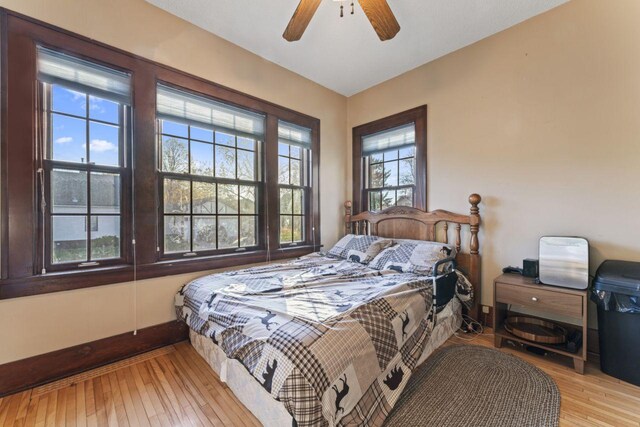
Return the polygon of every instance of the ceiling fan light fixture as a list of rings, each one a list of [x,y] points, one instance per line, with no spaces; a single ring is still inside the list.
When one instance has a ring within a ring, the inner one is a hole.
[[[340,4],[340,17],[344,17],[344,3],[348,0],[332,0],[335,2],[339,2]],[[350,1],[350,14],[353,15],[354,15],[355,9],[354,0]]]
[[[381,41],[391,40],[400,30],[400,26],[386,0],[357,0]],[[292,42],[300,39],[322,0],[300,0],[300,1],[283,35],[286,40]],[[355,0],[332,0],[335,2],[340,2],[340,17],[344,17],[344,1],[350,1],[352,16],[355,11]]]

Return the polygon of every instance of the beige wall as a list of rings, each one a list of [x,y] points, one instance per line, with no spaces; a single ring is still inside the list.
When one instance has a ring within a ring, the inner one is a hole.
[[[524,257],[537,257],[538,238],[543,235],[579,235],[590,239],[593,270],[605,258],[640,259],[639,219],[640,141],[640,0],[575,0],[553,10],[351,97],[348,101],[348,128],[422,104],[428,104],[428,207],[467,212],[466,196],[475,191],[483,196],[481,211],[484,221],[481,238],[483,261],[483,304],[492,304],[492,279],[507,265],[519,265]]]
[[[138,0],[0,0],[0,5],[313,116],[322,120],[322,238],[326,246],[332,244],[341,232],[341,204],[350,191],[350,163],[351,127],[423,104],[429,104],[428,147],[429,207],[467,212],[466,196],[474,191],[482,194],[483,303],[491,304],[491,282],[504,265],[518,265],[524,257],[536,257],[538,236],[549,234],[582,235],[591,240],[593,269],[605,258],[640,259],[638,232],[640,160],[640,0],[577,0],[347,99]],[[128,283],[4,301],[0,301],[0,364],[128,331],[134,326],[133,285]],[[139,281],[137,319],[139,328],[172,320],[172,296],[180,285],[198,274]]]
[[[347,160],[344,155],[346,116],[346,98],[173,16],[141,0],[0,0],[2,6],[139,55],[180,69],[212,81],[315,117],[321,120],[322,189],[332,189],[321,193],[322,242],[330,245],[336,241],[341,231],[341,206],[347,194],[346,186]],[[133,289],[131,282],[82,290],[0,301],[0,364],[129,331],[134,328]],[[172,304],[174,292],[187,280],[203,273],[139,281],[137,315],[139,328],[169,321],[174,318]]]

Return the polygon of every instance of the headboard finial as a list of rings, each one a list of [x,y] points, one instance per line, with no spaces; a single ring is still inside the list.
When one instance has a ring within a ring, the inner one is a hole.
[[[469,196],[469,203],[472,205],[471,212],[476,214],[480,211],[479,210],[478,206],[482,199],[480,195],[475,193]]]

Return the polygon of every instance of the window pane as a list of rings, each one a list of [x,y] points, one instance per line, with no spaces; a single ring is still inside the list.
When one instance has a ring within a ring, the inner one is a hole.
[[[235,136],[233,135],[228,134],[220,132],[216,132],[215,135],[215,143],[217,144],[224,145],[232,147],[235,147]]]
[[[393,151],[388,151],[383,154],[384,160],[385,161],[394,160],[398,158],[398,150],[391,150]]]
[[[238,247],[238,217],[219,217],[218,238],[219,248],[225,248]]]
[[[164,120],[162,122],[162,133],[180,137],[187,138],[188,136],[188,126],[183,124],[173,122]]]
[[[300,242],[304,240],[303,233],[303,217],[299,216],[294,216],[293,219],[293,241]]]
[[[92,216],[91,245],[91,260],[115,258],[120,257],[120,216]]]
[[[216,249],[216,217],[203,217],[193,216],[193,222],[194,220],[193,229],[194,236],[193,243],[193,251],[204,250],[211,250]]]
[[[51,173],[51,197],[53,202],[51,209],[52,213],[87,213],[87,172],[62,169],[54,169]]]
[[[191,126],[190,131],[190,138],[208,142],[213,142],[213,131],[211,130]]]
[[[409,188],[405,188],[407,189],[399,189],[397,192],[397,205],[400,206],[413,206],[413,189]]]
[[[191,200],[190,189],[190,182],[185,180],[165,179],[164,182],[164,213],[189,213]]]
[[[51,114],[52,126],[52,158],[55,160],[83,163],[87,162],[86,143],[86,120],[73,118],[56,114]]]
[[[256,217],[252,216],[244,216],[240,218],[240,246],[245,247],[256,246]]]
[[[302,152],[301,148],[297,146],[291,145],[290,148],[290,157],[298,159],[302,158],[301,157],[301,152]]]
[[[87,260],[87,216],[52,216],[52,263],[82,262]]]
[[[370,192],[369,195],[369,210],[380,210],[381,208],[381,192]]]
[[[391,190],[392,191],[383,191],[382,194],[382,209],[387,208],[393,206],[395,206],[396,202],[396,196],[395,191]]]
[[[370,188],[380,188],[384,186],[384,167],[382,163],[371,165],[370,170]]]
[[[89,98],[89,116],[90,118],[117,124],[119,123],[119,104],[115,102],[90,95]]]
[[[91,213],[109,213],[116,214],[120,213],[120,191],[121,187],[119,174],[96,172],[92,172],[90,177],[91,193]]]
[[[398,184],[398,161],[391,161],[393,162],[384,163],[384,187],[397,186]]]
[[[52,109],[53,111],[65,113],[83,117],[86,117],[86,95],[83,93],[70,90],[58,85],[52,85]]]
[[[215,151],[216,159],[215,171],[217,177],[234,179],[236,176],[236,157],[235,155],[236,151],[235,149],[222,146],[216,146],[216,153]]]
[[[238,173],[238,179],[244,180],[248,180],[252,181],[256,180],[255,171],[255,153],[253,152],[239,150],[237,151]]]
[[[290,162],[291,173],[290,184],[298,186],[302,185],[302,180],[301,161],[292,159]]]
[[[256,150],[255,145],[255,140],[250,138],[241,137],[237,137],[237,144],[238,148],[254,151]]]
[[[90,151],[89,158],[92,163],[103,165],[117,166],[120,164],[119,159],[119,127],[117,126],[102,124],[100,123],[90,122]]]
[[[289,159],[284,157],[279,157],[279,175],[278,182],[281,184],[288,184],[290,183],[289,178]]]
[[[280,215],[280,243],[288,243],[293,241],[292,226],[292,216],[284,216]]]
[[[292,199],[292,189],[280,189],[280,213],[285,214],[293,214]]]
[[[381,153],[372,153],[370,156],[370,163],[378,163],[383,161],[383,154]]]
[[[413,158],[409,159],[404,159],[399,161],[399,185],[411,185],[415,183],[414,172],[414,163]]]
[[[238,185],[218,184],[218,213],[225,214],[238,214]]]
[[[162,145],[162,169],[167,172],[182,173],[188,173],[188,141],[183,139],[172,137],[163,136]]]
[[[216,210],[215,202],[216,200],[216,191],[215,184],[202,182],[193,182],[192,185],[193,209],[193,213],[204,214],[215,214]]]
[[[279,143],[278,146],[278,154],[281,156],[286,156],[288,157],[290,153],[289,152],[289,144],[281,143]]]
[[[190,251],[190,216],[164,216],[164,253],[186,252]]]
[[[296,214],[302,214],[303,212],[304,207],[303,202],[303,191],[300,189],[294,189],[293,192],[293,213]]]
[[[399,150],[399,158],[402,158],[415,157],[415,146],[411,146],[413,147],[402,148],[404,149]]]
[[[198,175],[213,176],[213,145],[210,144],[191,141],[191,173]]]
[[[251,186],[239,186],[240,196],[240,213],[245,214],[254,214],[256,211],[256,206],[255,187]]]

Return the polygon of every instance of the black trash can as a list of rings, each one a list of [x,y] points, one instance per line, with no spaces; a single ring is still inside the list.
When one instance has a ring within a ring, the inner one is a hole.
[[[609,260],[602,263],[597,271],[592,288],[591,299],[597,304],[601,367],[602,371],[621,380],[640,386],[640,262],[634,262]]]

